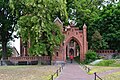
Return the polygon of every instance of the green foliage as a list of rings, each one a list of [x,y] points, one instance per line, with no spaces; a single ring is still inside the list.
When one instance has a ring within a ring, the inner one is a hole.
[[[30,41],[30,49],[29,51],[31,55],[36,55],[49,54],[53,54],[55,47],[59,46],[62,41],[63,41],[64,37],[60,31],[60,30],[59,26],[56,26],[53,21],[54,21],[55,18],[58,17],[63,20],[66,21],[67,19],[66,4],[66,0],[34,0],[19,0],[21,1],[15,0],[10,0],[10,5],[13,11],[13,13],[19,16],[19,14],[17,13],[20,9],[22,11],[22,15],[19,19],[17,25],[18,30],[18,34],[22,37],[23,42],[27,45],[27,42]]]
[[[7,53],[6,57],[10,57],[12,53],[12,48],[8,47],[7,48]],[[0,46],[0,58],[2,58],[2,48]]]
[[[116,67],[120,67],[120,60],[118,59],[113,59],[111,60],[105,60],[98,62],[100,63],[95,64],[95,66],[109,66]]]
[[[92,41],[91,39],[92,42],[91,49],[97,51],[95,50],[104,49],[107,47],[107,43],[104,41],[102,37],[98,31],[95,31],[95,32],[92,37]]]
[[[7,55],[6,56],[7,52],[7,43],[14,38],[13,37],[12,35],[14,31],[15,25],[17,21],[16,22],[17,18],[15,15],[13,15],[11,10],[9,6],[9,0],[0,0],[0,44],[2,44],[2,58],[5,59]]]
[[[98,66],[108,66],[116,61],[110,60],[106,60],[104,61],[99,62],[101,63],[95,64]]]
[[[115,60],[105,60],[101,61],[98,63],[94,65],[98,66],[110,66],[115,63]]]
[[[86,58],[85,63],[89,63],[97,59],[97,53],[91,50],[88,50],[87,54],[86,52]]]
[[[84,23],[87,25],[88,40],[89,43],[88,44],[89,49],[92,44],[91,39],[93,38],[91,36],[94,34],[96,27],[95,27],[92,25],[94,21],[96,21],[97,18],[99,18],[100,9],[104,6],[103,4],[104,0],[67,0],[67,7],[68,15],[70,20],[74,20],[78,23],[77,24],[76,26],[80,28],[81,30]]]
[[[120,12],[119,10],[120,6],[120,3],[115,4],[117,5],[111,4],[110,4],[105,7],[100,11],[99,16],[93,23],[94,28],[95,26],[94,30],[98,30],[103,38],[104,41],[108,43],[108,49],[120,50],[120,42],[119,44],[120,40],[120,35],[119,37],[120,31],[120,27],[119,29],[120,23],[119,24],[120,20],[120,14],[119,16]]]
[[[12,39],[12,33],[13,33],[16,21],[16,20],[15,16],[12,15],[11,10],[9,6],[8,1],[4,1],[4,0],[0,2],[0,42],[4,41],[8,41],[7,42]]]
[[[97,13],[99,10],[100,6],[102,6],[102,4],[103,0],[92,0],[94,1],[89,0],[85,1],[87,0],[67,0],[67,12],[68,10],[69,17],[71,20],[75,20],[77,22],[77,26],[79,26],[80,27],[80,29],[85,22],[88,26],[90,23],[88,22],[93,22],[90,20],[94,19],[92,18],[96,16],[97,18]]]
[[[120,54],[118,53],[119,54],[114,54],[112,55],[112,59],[120,59]]]
[[[83,27],[81,26],[85,23],[88,27],[87,26],[88,32],[88,42],[89,42],[88,44],[89,48],[93,47],[97,49],[109,49],[120,50],[120,48],[119,44],[120,40],[119,41],[120,37],[119,34],[120,32],[119,27],[120,23],[119,25],[120,18],[119,13],[120,15],[119,7],[120,9],[120,2],[118,3],[113,2],[116,0],[87,0],[88,1],[84,0],[67,0],[67,10],[69,15],[69,19],[74,20],[77,22],[77,26],[81,28]],[[101,39],[99,44],[99,41],[93,43],[92,38],[92,37],[96,30],[97,31],[101,34],[102,37],[102,41]],[[98,45],[98,48],[95,47]],[[106,7],[105,5],[106,3]],[[108,2],[110,3],[107,3]]]
[[[120,15],[119,7],[120,9],[120,3],[106,5],[105,7],[103,3],[105,0],[60,0],[10,0],[10,8],[11,8],[14,15],[18,17],[17,26],[16,30],[19,30],[18,33],[22,38],[24,43],[28,44],[27,43],[27,42],[29,39],[31,43],[30,53],[34,55],[45,54],[51,53],[55,50],[53,49],[60,44],[64,38],[64,37],[61,33],[59,28],[53,22],[56,17],[59,17],[65,24],[68,20],[69,17],[70,20],[74,20],[77,22],[77,26],[82,29],[82,25],[85,23],[88,27],[88,42],[89,48],[91,48],[95,50],[100,49],[115,49],[119,50],[120,48],[119,44],[120,40],[120,31],[119,27],[120,23],[119,24],[120,18],[119,13]],[[98,31],[97,33],[95,32]]]

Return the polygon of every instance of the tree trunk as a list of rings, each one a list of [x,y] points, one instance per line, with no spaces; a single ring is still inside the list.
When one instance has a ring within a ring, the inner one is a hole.
[[[48,55],[50,58],[50,63],[49,61],[50,65],[52,65],[51,60],[52,62],[52,55],[50,51],[48,51]]]
[[[52,65],[51,60],[52,62],[52,55],[50,55],[50,65]]]
[[[7,42],[6,41],[2,41],[2,60],[8,59],[7,58],[7,54],[6,56],[7,52]]]

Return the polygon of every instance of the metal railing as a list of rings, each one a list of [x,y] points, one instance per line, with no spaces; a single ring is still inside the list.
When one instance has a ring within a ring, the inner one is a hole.
[[[100,80],[101,80],[103,79],[99,77],[96,73],[97,72],[94,73],[95,76],[94,80],[97,80],[97,78]]]
[[[61,67],[58,68],[56,72],[52,75],[51,76],[49,80],[54,80],[54,75],[55,77],[59,76],[60,73],[65,65],[66,64],[62,64]]]
[[[85,71],[90,72],[91,69],[85,65],[80,63],[81,66]]]
[[[88,72],[90,72],[91,69],[85,65],[80,63],[81,67]],[[102,78],[96,74],[96,71],[94,74],[94,77],[95,75],[94,80],[97,80],[97,78],[100,80],[102,80]]]

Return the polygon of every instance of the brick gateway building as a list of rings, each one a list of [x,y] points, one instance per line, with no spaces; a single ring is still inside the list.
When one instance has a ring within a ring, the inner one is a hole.
[[[88,49],[87,34],[87,30],[86,30],[87,28],[85,24],[83,26],[83,30],[79,30],[79,28],[75,27],[73,23],[71,23],[71,24],[67,26],[63,26],[63,24],[59,18],[57,18],[53,21],[61,28],[62,33],[64,34],[65,38],[63,42],[59,47],[55,48],[55,53],[52,58],[53,61],[66,61],[67,57],[69,57],[70,54],[72,54],[75,56],[73,57],[80,56],[80,61],[84,61],[85,59],[85,53],[86,53]],[[20,45],[20,53],[21,57],[24,57],[29,55],[28,52],[28,48],[24,47],[22,44],[22,40],[19,42],[21,42]],[[28,47],[30,46],[29,44]]]

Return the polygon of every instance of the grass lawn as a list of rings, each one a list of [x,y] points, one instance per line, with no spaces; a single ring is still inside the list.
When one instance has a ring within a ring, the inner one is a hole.
[[[91,67],[91,71],[87,74],[93,74],[95,71],[97,74],[101,74],[107,71],[111,70],[120,69],[120,67],[112,67],[98,66],[89,66],[87,67]],[[120,71],[116,71],[118,72],[113,72],[109,74],[106,74],[102,76],[99,76],[104,80],[120,80]],[[98,78],[97,80],[99,80]]]
[[[112,73],[103,77],[100,77],[104,80],[120,80],[120,72],[115,72],[113,73]]]
[[[100,63],[94,64],[97,66],[107,66],[116,67],[120,67],[120,59],[112,59],[108,60],[104,60],[99,62]]]
[[[111,67],[99,66],[87,66],[91,68],[90,72],[87,74],[93,74],[94,72],[99,73],[106,72],[104,71],[112,70],[120,68],[120,67]]]
[[[38,65],[35,65],[31,66],[0,66],[0,80],[49,80],[50,76],[51,75],[61,66],[52,66],[54,65],[50,66],[52,65],[42,66]]]
[[[99,62],[99,63],[89,66],[87,66],[91,68],[91,71],[87,74],[93,74],[95,72],[100,73],[105,72],[111,70],[117,69],[120,68],[120,59],[113,59],[109,60],[104,60]]]

